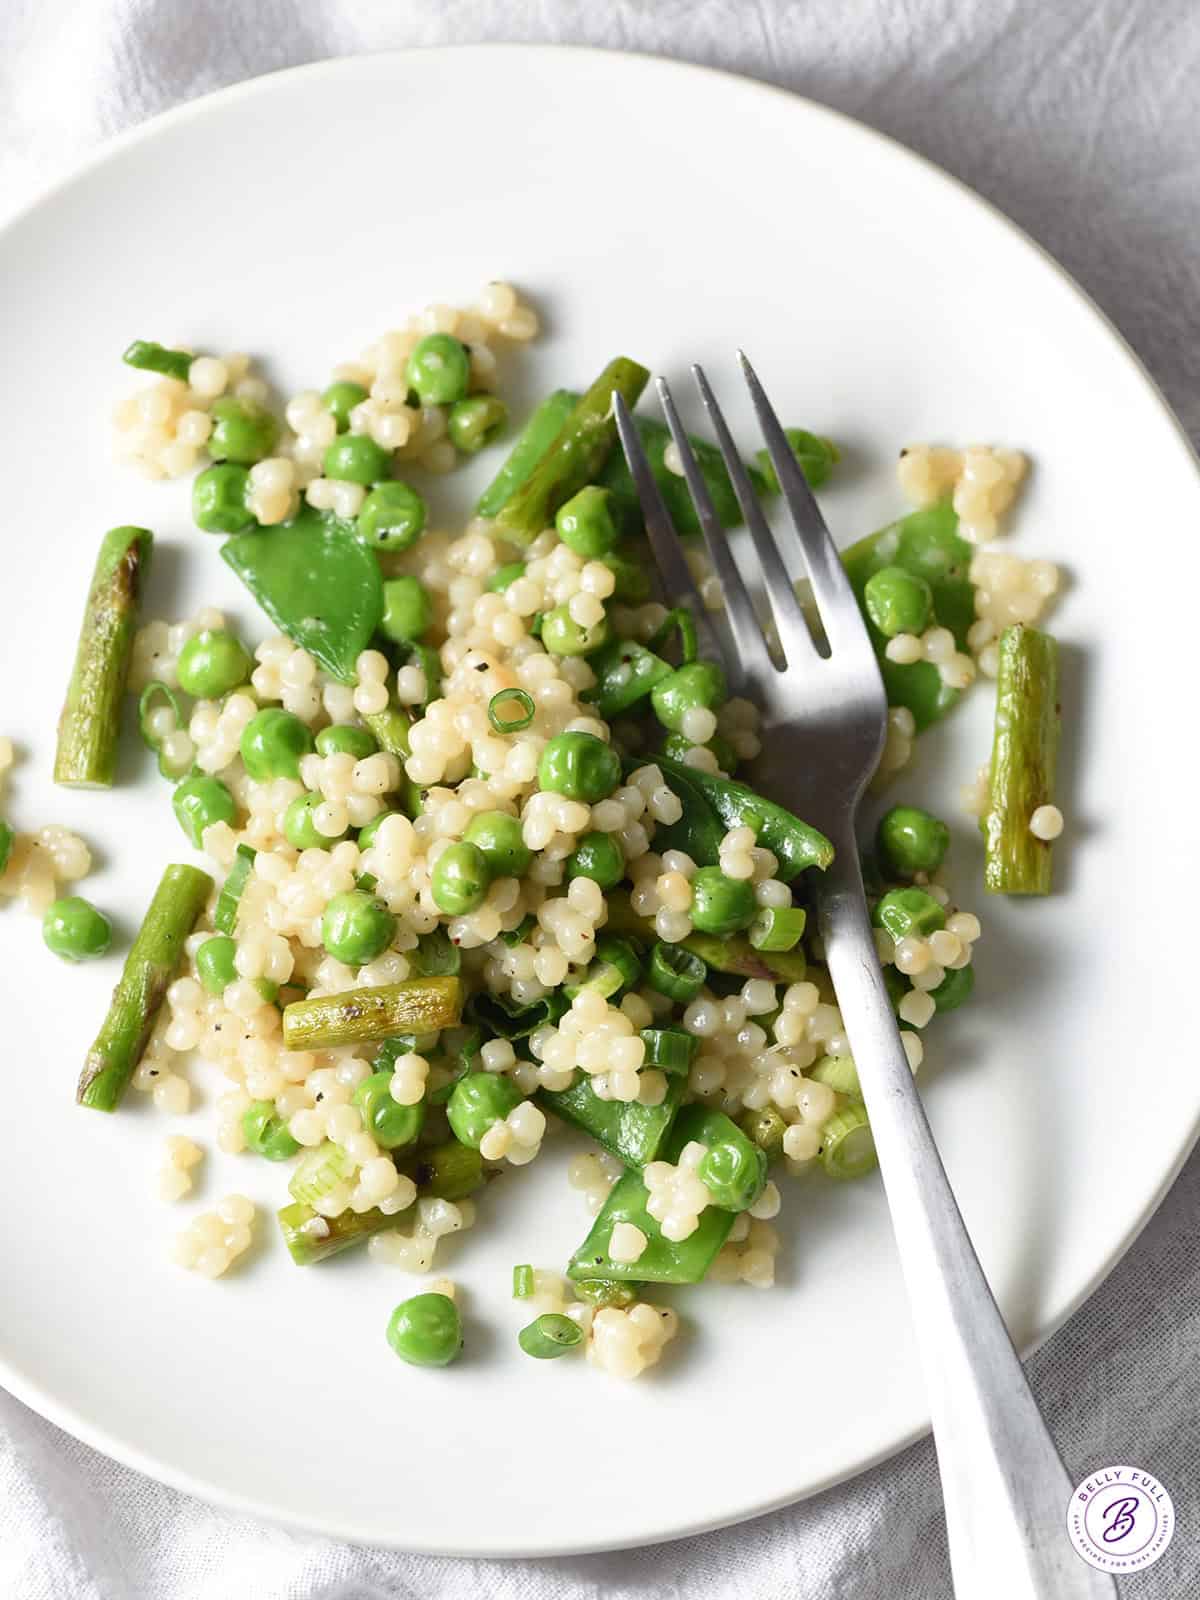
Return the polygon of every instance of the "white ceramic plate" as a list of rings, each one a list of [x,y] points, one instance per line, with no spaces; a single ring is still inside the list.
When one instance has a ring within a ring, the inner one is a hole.
[[[737,79],[648,59],[525,48],[480,48],[348,59],[267,78],[188,106],[125,139],[0,234],[8,566],[2,729],[28,750],[4,806],[17,827],[62,820],[95,843],[102,867],[85,888],[131,931],[166,860],[187,856],[163,785],[131,742],[112,795],[66,793],[51,786],[53,733],[97,536],[114,522],[145,522],[161,535],[148,614],[183,617],[205,602],[226,606],[256,637],[265,630],[208,539],[191,528],[185,486],[147,486],[109,463],[108,412],[129,383],[118,357],[133,336],[258,351],[286,393],[324,378],[331,365],[431,298],[463,302],[490,276],[515,280],[543,311],[547,337],[512,365],[521,404],[557,383],[584,383],[617,351],[676,375],[702,359],[754,448],[730,354],[744,343],[784,415],[842,440],[848,461],[824,499],[835,534],[847,541],[899,512],[893,458],[905,441],[989,439],[1027,447],[1037,459],[1011,548],[1064,561],[1073,581],[1053,624],[1065,643],[1064,845],[1053,899],[987,905],[975,1004],[931,1033],[926,1103],[971,1230],[1019,1342],[1030,1347],[1094,1289],[1147,1218],[1192,1143],[1200,1100],[1185,1020],[1195,982],[1190,910],[1195,821],[1173,798],[1192,708],[1193,598],[1179,582],[1200,516],[1197,466],[1165,406],[1119,339],[1054,264],[966,190],[897,146],[820,107]],[[420,1550],[517,1554],[625,1545],[683,1534],[792,1501],[884,1457],[928,1425],[918,1368],[879,1183],[788,1187],[778,1289],[710,1288],[686,1296],[686,1331],[655,1376],[626,1386],[566,1361],[534,1364],[518,1352],[507,1284],[513,1262],[561,1263],[588,1225],[558,1149],[484,1199],[480,1224],[444,1256],[466,1291],[469,1353],[450,1373],[402,1368],[382,1338],[388,1312],[414,1281],[357,1257],[300,1272],[272,1235],[232,1277],[214,1286],[168,1264],[167,1243],[192,1209],[152,1197],[164,1136],[179,1125],[209,1146],[199,1202],[240,1188],[269,1210],[282,1201],[279,1169],[217,1153],[211,1137],[215,1075],[196,1068],[201,1109],[172,1124],[134,1096],[112,1119],[74,1108],[73,1084],[121,959],[68,971],[42,949],[35,924],[14,907],[3,913],[6,1130],[0,1215],[0,1376],[16,1395],[99,1449],[210,1500],[348,1538]],[[991,695],[983,688],[922,746],[898,793],[956,809],[952,796],[987,751]],[[979,905],[979,846],[960,819],[953,852],[965,903]],[[479,472],[443,502],[464,507]]]

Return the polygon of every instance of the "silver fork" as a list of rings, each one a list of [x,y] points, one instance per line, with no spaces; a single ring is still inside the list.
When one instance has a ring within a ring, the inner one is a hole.
[[[819,508],[752,368],[741,355],[744,374],[803,556],[829,655],[819,653],[723,415],[700,367],[692,368],[755,548],[786,669],[776,668],[665,381],[656,385],[711,558],[723,588],[733,651],[723,651],[732,682],[763,709],[764,788],[827,834],[837,853],[828,871],[812,874],[819,931],[866,1102],[922,1356],[943,1492],[953,1580],[960,1600],[1114,1600],[1114,1580],[1084,1564],[1069,1545],[1064,1522],[1073,1487],[1045,1425],[967,1233],[926,1119],[882,977],[864,894],[855,833],[856,810],[883,748],[888,704],[863,620]],[[614,393],[616,423],[643,510],[648,537],[673,604],[691,594],[699,623],[706,614],[627,408]]]

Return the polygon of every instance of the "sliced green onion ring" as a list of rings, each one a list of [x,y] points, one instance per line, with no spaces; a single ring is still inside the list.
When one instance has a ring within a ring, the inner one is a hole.
[[[806,913],[803,907],[788,906],[784,907],[768,907],[761,909],[748,931],[749,942],[753,948],[767,952],[793,950],[804,934],[806,923]]]
[[[511,687],[498,691],[490,700],[488,706],[488,719],[494,730],[502,735],[521,731],[532,723],[535,713],[535,705],[531,696],[522,689]],[[504,714],[507,707],[520,707],[516,717]]]
[[[552,1359],[581,1344],[583,1337],[582,1328],[562,1313],[549,1313],[539,1317],[520,1332],[517,1339],[521,1349],[527,1354],[537,1359]]]
[[[876,1150],[865,1107],[860,1103],[849,1102],[824,1124],[821,1135],[821,1158],[825,1173],[834,1178],[843,1179],[859,1178],[877,1167]]]
[[[662,1028],[645,1028],[640,1031],[640,1036],[646,1047],[644,1060],[646,1065],[656,1067],[668,1074],[687,1074],[700,1041],[680,1027],[669,1026]]]
[[[254,848],[240,842],[236,848],[236,854],[219,894],[213,917],[214,925],[218,932],[232,936],[235,931],[240,900],[252,871],[257,852]]]
[[[176,771],[166,767],[162,752],[162,741],[150,732],[149,721],[155,710],[168,707],[174,715],[177,729],[184,730],[187,725],[187,718],[183,708],[174,691],[161,680],[153,680],[145,686],[138,700],[138,727],[143,743],[157,755],[160,775],[176,781],[186,775],[186,770]],[[161,707],[156,702],[164,702]]]
[[[646,643],[649,650],[655,650],[668,639],[672,632],[677,632],[680,652],[680,665],[696,661],[698,653],[698,641],[696,625],[691,611],[686,605],[671,609]]]
[[[678,945],[661,942],[655,943],[651,951],[646,980],[651,988],[673,1000],[686,1003],[695,998],[705,983],[707,976],[707,966],[700,957]]]

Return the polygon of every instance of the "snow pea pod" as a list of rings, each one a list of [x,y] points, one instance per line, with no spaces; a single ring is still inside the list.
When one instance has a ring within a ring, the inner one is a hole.
[[[586,1132],[606,1150],[628,1166],[640,1168],[657,1158],[677,1111],[686,1086],[686,1075],[670,1077],[666,1095],[659,1105],[651,1107],[635,1101],[627,1103],[602,1099],[595,1094],[586,1073],[580,1072],[575,1082],[565,1090],[538,1090],[535,1097],[541,1107]]]
[[[744,826],[754,828],[759,844],[773,852],[778,859],[777,878],[787,883],[808,867],[826,868],[833,859],[833,846],[820,832],[781,806],[759,795],[745,785],[685,766],[662,755],[657,761],[665,781],[687,806],[684,796],[687,784],[697,790],[723,825],[721,832]],[[714,857],[705,864],[716,864]]]
[[[767,1160],[763,1151],[725,1114],[701,1105],[691,1105],[679,1114],[666,1142],[666,1159],[675,1161],[686,1144],[696,1141],[708,1147],[697,1174],[710,1190],[712,1206],[736,1212],[744,1210],[754,1204],[761,1194],[767,1179]]]
[[[674,669],[660,656],[633,640],[614,639],[589,657],[588,664],[596,676],[597,682],[581,696],[588,703],[594,705],[599,715],[607,720],[621,714],[651,693],[656,686],[672,675]]]
[[[694,1232],[681,1242],[665,1240],[659,1224],[647,1211],[647,1191],[639,1173],[630,1171],[613,1186],[589,1233],[568,1264],[567,1275],[573,1280],[596,1279],[685,1284],[701,1282],[730,1232],[735,1219],[734,1212],[707,1205]],[[647,1238],[647,1246],[635,1262],[614,1261],[609,1249],[613,1228],[622,1221],[638,1227]]]
[[[379,565],[372,552],[355,536],[352,524],[305,505],[290,522],[271,528],[246,531],[227,540],[221,554],[274,623],[341,683],[353,683],[358,654],[367,649],[382,619],[384,607],[383,583]]]
[[[479,1026],[487,1038],[496,1037],[513,1041],[526,1038],[543,1025],[556,1023],[565,1011],[567,1002],[559,991],[553,991],[542,999],[522,1004],[505,995],[479,991],[470,997],[465,1008],[465,1020]]]
[[[934,506],[914,512],[850,546],[841,556],[878,658],[890,706],[906,706],[912,713],[919,732],[945,716],[960,698],[961,691],[944,684],[936,666],[926,661],[905,664],[889,661],[886,656],[887,637],[869,616],[864,593],[870,578],[887,567],[896,567],[929,584],[935,621],[952,632],[959,650],[965,650],[967,631],[975,619],[974,588],[968,576],[973,548],[958,535],[958,518],[949,500]]]
[[[719,863],[719,847],[726,830],[716,812],[694,779],[697,769],[663,758],[657,761],[665,781],[679,800],[683,809],[678,821],[670,824],[658,824],[655,831],[656,851],[661,854],[668,850],[684,851],[700,866],[713,866]],[[630,760],[626,765],[626,776],[644,763]]]

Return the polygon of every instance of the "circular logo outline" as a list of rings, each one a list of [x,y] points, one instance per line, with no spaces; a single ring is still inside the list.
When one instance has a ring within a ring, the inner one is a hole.
[[[1066,1532],[1077,1555],[1098,1571],[1126,1573],[1149,1568],[1166,1552],[1175,1532],[1174,1504],[1168,1491],[1154,1475],[1124,1462],[1097,1468],[1075,1487],[1065,1512]]]

